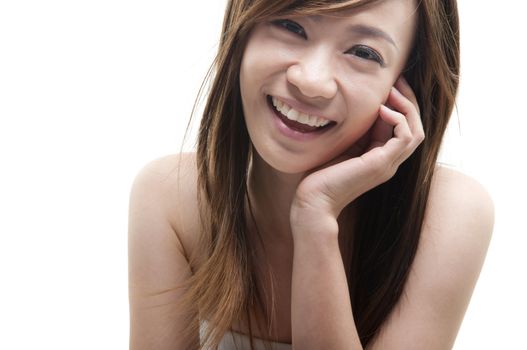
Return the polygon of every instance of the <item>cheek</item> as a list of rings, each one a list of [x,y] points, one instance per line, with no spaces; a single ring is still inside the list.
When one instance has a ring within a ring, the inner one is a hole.
[[[245,112],[253,110],[256,106],[255,104],[257,100],[258,90],[257,83],[260,79],[260,75],[258,71],[258,65],[256,61],[257,58],[253,57],[250,53],[244,55],[241,63],[239,80],[240,84],[240,91],[242,102]]]
[[[258,77],[258,72],[260,65],[260,60],[258,56],[257,48],[255,44],[254,39],[248,41],[243,54],[240,66],[240,85],[242,89],[243,94],[243,88],[250,87],[256,81]]]
[[[354,143],[370,130],[377,119],[380,106],[385,103],[390,87],[385,84],[372,82],[371,76],[370,79],[356,80],[354,83],[347,85],[351,87],[346,91],[346,103],[347,113],[346,124],[342,131],[339,144],[339,148],[348,147]]]
[[[240,88],[242,96],[245,95],[247,88],[251,86],[251,80],[254,81],[254,74],[251,74],[251,67],[253,63],[250,56],[246,54],[245,54],[242,59],[240,67],[240,77],[239,75],[240,83]]]
[[[257,83],[261,83],[264,78],[274,69],[276,59],[273,55],[274,50],[269,41],[260,34],[257,30],[249,40],[243,54],[240,69],[240,78],[241,82],[245,83],[246,87],[256,86]]]
[[[373,124],[377,116],[380,105],[384,103],[387,96],[383,88],[374,84],[366,82],[362,82],[358,84],[354,84],[354,89],[350,92],[347,104],[348,112],[350,121],[351,121],[359,127],[363,125],[367,126]]]
[[[264,59],[252,50],[246,52],[243,57],[240,68],[240,87],[242,96],[251,97],[260,90],[265,80],[266,72],[269,72],[269,61]]]

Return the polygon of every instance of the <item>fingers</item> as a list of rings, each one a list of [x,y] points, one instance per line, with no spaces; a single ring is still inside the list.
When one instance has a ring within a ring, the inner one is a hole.
[[[370,145],[368,151],[375,147],[381,146],[385,144],[393,135],[393,129],[394,129],[393,125],[386,122],[381,118],[377,118],[371,130],[371,134]]]
[[[406,116],[410,129],[418,141],[418,143],[422,142],[425,136],[420,117],[419,108],[416,97],[413,91],[404,78],[401,76],[397,81],[391,91],[387,102]]]
[[[382,104],[379,111],[379,115],[384,122],[392,127],[393,127],[393,137],[405,142],[406,143],[410,142],[412,137],[412,132],[407,122],[405,115],[395,110],[393,110],[383,105]]]
[[[424,139],[424,133],[416,97],[411,88],[404,79],[400,78],[391,90],[385,105],[381,105],[378,114],[379,118],[366,134],[344,153],[327,163],[309,172],[297,189],[296,198],[300,198],[300,202],[318,201],[324,210],[329,208],[336,218],[343,207],[365,192],[386,181],[393,177],[401,163],[407,159]],[[368,147],[367,151],[363,153],[364,147]]]
[[[416,109],[418,113],[420,115],[420,111],[416,96],[415,95],[412,89],[405,78],[401,75],[397,80],[394,85],[396,89],[408,99],[410,100]]]
[[[396,167],[409,157],[417,147],[424,139],[425,135],[420,117],[419,110],[416,97],[408,83],[401,77],[392,88],[388,97],[387,102],[393,109],[387,107],[382,105],[379,111],[379,116],[388,124],[393,125],[393,137],[384,146],[386,156],[392,159]]]
[[[393,126],[393,137],[386,142],[382,148],[384,149],[386,159],[391,161],[392,165],[396,167],[409,156],[415,147],[412,147],[413,139],[412,131],[411,131],[406,119],[405,115],[399,112],[392,110],[385,106],[382,105],[378,115],[388,124]]]

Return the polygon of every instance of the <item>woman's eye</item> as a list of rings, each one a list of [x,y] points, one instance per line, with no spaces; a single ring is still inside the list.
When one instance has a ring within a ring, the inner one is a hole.
[[[282,27],[287,30],[303,37],[303,38],[307,38],[307,36],[303,28],[297,23],[291,20],[276,20],[272,22],[272,23],[281,27]]]
[[[370,60],[374,61],[378,63],[382,66],[384,65],[384,61],[381,56],[381,55],[371,48],[367,46],[359,45],[352,47],[349,51],[346,52],[356,56],[363,59]]]

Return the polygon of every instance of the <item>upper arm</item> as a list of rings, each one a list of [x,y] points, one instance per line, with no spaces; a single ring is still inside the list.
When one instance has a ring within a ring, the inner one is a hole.
[[[494,217],[494,210],[491,198],[481,185],[469,177],[450,169],[440,168],[434,177],[424,220],[419,246],[400,300],[382,326],[378,335],[367,348],[376,349],[450,349],[454,342],[480,273],[491,237]]]
[[[129,291],[130,313],[130,349],[189,349],[188,343],[183,343],[181,333],[191,311],[182,309],[175,304],[180,300],[183,290],[180,286],[192,275],[183,247],[172,222],[170,209],[179,198],[179,194],[173,180],[174,167],[178,157],[171,156],[154,161],[145,166],[137,176],[132,187],[129,210]]]

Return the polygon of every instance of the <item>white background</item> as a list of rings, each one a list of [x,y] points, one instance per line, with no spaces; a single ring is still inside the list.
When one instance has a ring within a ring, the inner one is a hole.
[[[145,163],[157,157],[178,151],[195,96],[215,51],[225,1],[124,1],[112,0],[72,1],[11,1],[0,1],[0,349],[125,349],[128,345],[127,264],[127,210],[129,189],[136,173]],[[526,176],[523,139],[527,115],[524,105],[527,79],[525,34],[527,30],[520,1],[459,1],[462,29],[462,77],[458,106],[442,157],[443,161],[457,166],[483,183],[494,198],[496,209],[495,231],[486,262],[457,340],[455,349],[527,349],[524,317],[527,313],[525,271],[527,265],[525,212]],[[192,148],[192,137],[185,148]]]

